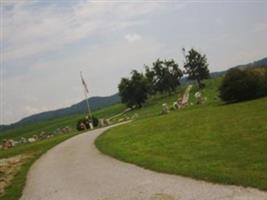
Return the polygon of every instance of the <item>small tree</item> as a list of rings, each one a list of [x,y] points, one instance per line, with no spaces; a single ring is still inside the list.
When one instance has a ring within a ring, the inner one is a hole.
[[[188,79],[191,80],[196,80],[198,87],[201,88],[205,85],[201,83],[201,80],[209,78],[209,72],[206,55],[201,55],[200,53],[193,49],[191,49],[185,57],[186,61],[184,66],[185,70],[185,73],[188,74]]]
[[[143,103],[144,104],[148,97],[148,89],[149,91],[148,83],[144,75],[135,70],[133,70],[131,74],[132,74],[131,79],[125,78],[122,79],[118,87],[119,87],[119,95],[121,96],[123,104],[124,103],[127,103],[125,104],[129,107],[137,106],[138,107],[142,107]]]

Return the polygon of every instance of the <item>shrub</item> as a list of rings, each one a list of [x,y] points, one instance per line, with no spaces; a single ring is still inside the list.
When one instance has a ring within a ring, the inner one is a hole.
[[[92,122],[94,127],[97,127],[99,123],[98,117],[97,119],[95,116],[94,116],[92,116]]]
[[[94,127],[97,127],[99,123],[98,117],[97,119],[95,116],[93,116],[89,118],[87,117],[83,118],[78,120],[76,126],[77,130],[80,131],[88,129],[90,129],[90,127],[89,123],[92,123]],[[84,124],[84,128],[81,127],[81,124]]]
[[[232,68],[234,69],[231,69],[227,72],[219,89],[221,99],[228,103],[232,102],[236,102],[248,100],[257,98],[262,97],[267,95],[267,70],[266,68],[262,68],[252,69],[241,70],[237,68]]]
[[[86,130],[81,127],[82,122],[85,126],[85,124],[84,121],[85,121],[84,117],[83,119],[80,119],[77,121],[76,128],[78,131],[81,131]],[[85,127],[85,128],[86,128],[87,127]]]

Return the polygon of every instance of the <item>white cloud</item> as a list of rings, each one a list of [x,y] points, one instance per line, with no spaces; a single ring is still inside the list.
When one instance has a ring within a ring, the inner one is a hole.
[[[142,39],[142,38],[139,34],[133,33],[135,34],[129,34],[125,35],[125,39],[129,42],[134,42]]]
[[[44,7],[39,6],[33,2],[26,2],[15,4],[8,9],[6,9],[3,15],[4,20],[3,24],[3,35],[1,38],[1,42],[5,41],[6,43],[3,56],[5,61],[8,61],[31,56],[43,53],[56,51],[64,47],[65,45],[80,41],[81,39],[88,38],[91,36],[98,36],[102,34],[108,34],[112,32],[124,29],[137,24],[143,23],[142,15],[143,16],[155,10],[163,8],[157,4],[159,3],[140,4],[130,3],[122,4],[117,1],[106,2],[102,1],[82,1],[81,3],[74,5],[70,10],[59,9],[53,5]],[[133,36],[135,37],[131,39],[136,40],[138,36]]]

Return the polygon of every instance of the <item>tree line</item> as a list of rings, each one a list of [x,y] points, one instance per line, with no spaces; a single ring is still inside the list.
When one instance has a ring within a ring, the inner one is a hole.
[[[129,107],[141,107],[145,103],[149,96],[152,96],[158,93],[166,93],[171,94],[176,91],[177,88],[180,84],[181,78],[185,75],[187,75],[187,79],[196,81],[198,88],[200,89],[205,86],[202,82],[203,79],[209,78],[209,71],[208,66],[207,59],[205,54],[203,55],[194,49],[189,50],[187,54],[183,48],[185,59],[185,61],[183,66],[184,70],[180,69],[179,66],[173,59],[165,60],[158,59],[154,62],[153,62],[151,67],[145,65],[144,73],[136,70],[132,71],[129,78],[122,78],[118,86],[120,95],[123,103],[124,103]]]

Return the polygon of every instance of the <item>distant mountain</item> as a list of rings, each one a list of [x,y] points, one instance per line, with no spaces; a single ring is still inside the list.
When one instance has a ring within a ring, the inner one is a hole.
[[[241,69],[254,68],[263,67],[267,67],[267,57],[264,58],[257,61],[255,61],[251,63],[240,65],[233,67],[231,68],[237,68]],[[226,69],[225,71],[215,72],[210,73],[211,77],[213,78],[217,77],[222,76],[228,71]]]
[[[260,60],[247,64],[241,65],[236,66],[236,68],[243,69],[252,68],[263,67],[267,67],[267,57],[265,58],[264,58]]]
[[[85,100],[66,108],[59,109],[57,110],[44,112],[37,114],[24,118],[17,123],[26,123],[44,120],[60,117],[71,114],[79,113],[83,113],[86,112],[87,106]],[[112,105],[112,104],[120,102],[120,98],[118,94],[116,94],[111,96],[105,97],[93,97],[89,98],[89,101],[90,107],[93,111],[97,109]]]
[[[87,106],[85,100],[82,101],[69,107],[64,108],[51,111],[44,112],[32,115],[28,117],[26,117],[19,121],[13,124],[9,125],[0,125],[0,130],[2,130],[13,127],[31,123],[36,122],[38,122],[55,118],[61,117],[72,114],[81,113],[85,113],[87,108]],[[117,94],[113,94],[115,95],[104,97],[93,97],[89,98],[89,101],[90,107],[92,111],[105,107],[109,106],[116,103],[119,103],[121,99],[119,95]]]

